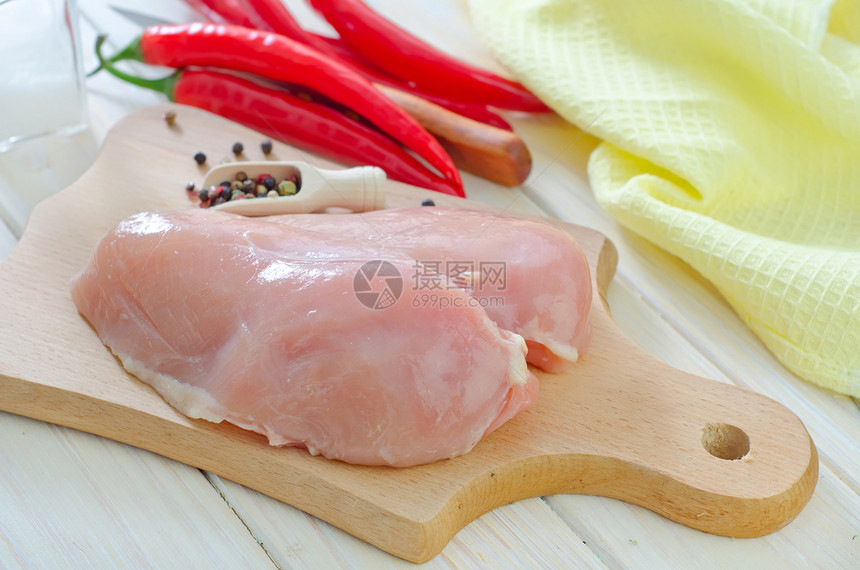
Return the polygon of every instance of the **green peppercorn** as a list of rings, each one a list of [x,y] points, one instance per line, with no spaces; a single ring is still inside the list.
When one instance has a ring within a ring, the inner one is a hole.
[[[239,155],[243,153],[244,148],[243,144],[240,142],[235,142],[232,147],[232,151],[235,155]]]
[[[264,185],[260,184],[256,185],[256,194],[259,196],[266,196],[269,191]]]
[[[231,190],[236,191],[242,191],[243,189],[243,183],[237,180],[234,180],[230,185]]]
[[[291,181],[296,185],[297,191],[301,189],[301,183],[302,181],[301,176],[301,172],[298,168],[294,167],[290,167],[288,174],[285,175],[285,180]]]
[[[263,153],[267,155],[271,153],[273,149],[273,145],[272,141],[267,139],[261,142],[261,148]]]
[[[207,159],[206,155],[202,152],[199,152],[194,155],[194,159],[198,165],[201,165],[205,163]]]
[[[293,195],[297,193],[296,185],[292,182],[288,180],[284,180],[279,183],[277,188],[278,194],[282,196]]]

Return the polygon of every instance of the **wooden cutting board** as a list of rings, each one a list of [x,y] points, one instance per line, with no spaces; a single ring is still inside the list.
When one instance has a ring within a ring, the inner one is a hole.
[[[211,166],[229,155],[233,142],[243,141],[249,161],[262,159],[259,134],[195,109],[167,104],[141,109],[113,128],[95,165],[71,187],[38,205],[18,246],[0,266],[0,321],[4,337],[0,347],[0,409],[75,428],[127,443],[215,473],[297,507],[395,555],[418,563],[434,557],[463,526],[492,508],[527,497],[559,493],[582,493],[612,497],[641,505],[682,524],[711,533],[736,537],[755,537],[775,531],[793,519],[810,499],[817,480],[818,461],[815,447],[800,420],[784,406],[762,395],[676,370],[638,349],[615,327],[604,299],[616,265],[616,250],[604,236],[586,228],[561,224],[580,242],[590,262],[594,278],[593,339],[589,351],[569,372],[557,375],[539,373],[542,394],[535,405],[500,428],[465,456],[424,466],[401,469],[355,466],[311,456],[302,449],[269,447],[263,437],[228,425],[188,419],[166,404],[153,390],[125,372],[73,306],[68,289],[69,279],[86,264],[98,239],[120,219],[143,210],[190,207],[184,188],[187,181],[201,182],[208,166],[198,167],[191,158],[198,150],[207,153]],[[429,196],[441,205],[482,208],[477,204],[391,182],[387,206],[415,206]],[[337,167],[278,144],[269,159],[305,160],[327,168]],[[177,122],[170,128],[161,116],[169,108],[177,111]]]

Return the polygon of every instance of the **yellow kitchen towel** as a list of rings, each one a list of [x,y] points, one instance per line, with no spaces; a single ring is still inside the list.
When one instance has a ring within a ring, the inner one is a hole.
[[[860,0],[469,0],[473,21],[487,44],[515,75],[563,117],[604,140],[589,158],[588,174],[596,199],[621,223],[687,262],[719,288],[741,317],[783,363],[802,378],[854,397],[860,396]]]

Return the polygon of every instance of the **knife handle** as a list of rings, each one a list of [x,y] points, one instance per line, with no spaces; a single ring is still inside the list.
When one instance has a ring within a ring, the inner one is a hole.
[[[438,140],[449,154],[457,167],[462,170],[504,186],[517,186],[526,180],[531,170],[532,162],[529,151],[522,139],[512,132],[473,120],[418,97],[391,87],[375,84],[379,89],[393,100]]]

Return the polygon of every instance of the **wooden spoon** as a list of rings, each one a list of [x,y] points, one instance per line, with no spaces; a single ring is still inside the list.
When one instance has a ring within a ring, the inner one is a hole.
[[[213,168],[205,176],[202,188],[216,186],[223,181],[233,181],[240,171],[253,180],[266,173],[279,181],[290,177],[297,169],[300,174],[301,184],[300,191],[293,195],[235,200],[227,201],[213,208],[247,216],[261,216],[318,212],[331,208],[346,208],[356,213],[385,208],[385,185],[387,178],[385,173],[381,168],[373,166],[362,166],[340,170],[332,170],[317,168],[306,162],[294,161],[229,162]]]

